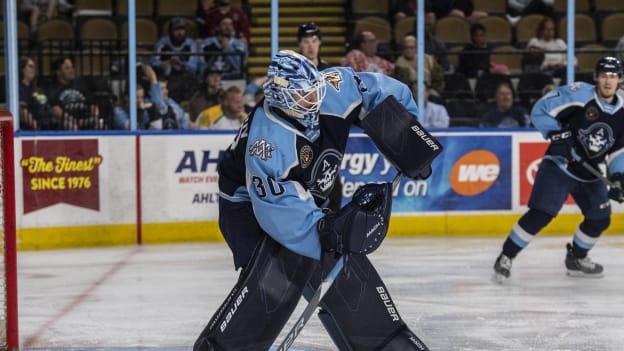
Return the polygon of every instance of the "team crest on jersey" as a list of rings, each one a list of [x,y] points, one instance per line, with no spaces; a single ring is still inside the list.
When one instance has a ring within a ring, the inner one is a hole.
[[[595,106],[590,106],[586,109],[585,118],[589,121],[594,121],[598,119],[600,113],[599,112],[597,107]]]
[[[272,144],[264,139],[261,139],[254,142],[249,148],[250,157],[256,156],[265,161],[272,157],[272,153],[275,149]]]
[[[342,160],[342,155],[336,150],[330,149],[323,152],[316,160],[311,171],[311,177],[307,185],[311,192],[316,195],[326,196],[334,183],[338,175],[338,171]]]
[[[605,123],[600,122],[591,125],[586,129],[579,129],[579,139],[587,155],[591,158],[600,157],[609,150],[614,143],[615,139],[611,127]]]
[[[308,145],[304,145],[299,152],[300,166],[305,169],[305,168],[309,167],[313,159],[313,153],[312,148]]]
[[[343,81],[343,77],[339,71],[331,71],[323,75],[326,82],[330,84],[337,92],[340,92],[340,86]]]

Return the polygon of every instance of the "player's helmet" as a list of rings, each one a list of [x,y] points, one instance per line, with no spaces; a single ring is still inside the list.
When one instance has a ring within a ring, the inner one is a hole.
[[[320,27],[314,22],[308,22],[300,25],[298,30],[298,34],[297,37],[300,42],[302,38],[307,37],[316,36],[320,39],[322,39],[322,34],[320,30]]]
[[[622,67],[620,61],[616,57],[610,56],[605,56],[597,61],[594,74],[594,78],[597,79],[599,73],[604,72],[608,72],[617,73],[618,77],[622,77]]]
[[[266,101],[268,105],[280,109],[288,115],[295,118],[308,129],[318,130],[318,118],[320,107],[325,95],[325,82],[321,73],[311,61],[302,55],[290,50],[282,50],[275,55],[268,68],[267,79],[263,86]]]

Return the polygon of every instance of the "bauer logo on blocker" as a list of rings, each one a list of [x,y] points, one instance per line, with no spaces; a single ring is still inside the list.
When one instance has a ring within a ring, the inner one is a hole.
[[[450,177],[450,183],[453,190],[460,195],[469,196],[477,195],[486,191],[497,181],[500,173],[500,162],[496,155],[489,151],[485,150],[476,150],[468,153],[459,158],[452,169]]]

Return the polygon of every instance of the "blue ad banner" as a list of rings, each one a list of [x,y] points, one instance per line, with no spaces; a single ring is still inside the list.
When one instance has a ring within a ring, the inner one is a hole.
[[[512,141],[511,136],[450,136],[436,136],[446,149],[432,163],[433,173],[428,180],[415,180],[404,178],[395,191],[393,212],[398,213],[489,210],[508,210],[512,209],[511,162],[511,154]],[[353,134],[348,142],[340,173],[340,177],[343,183],[343,204],[349,201],[357,187],[368,182],[391,181],[396,173],[391,164],[384,159],[370,139],[362,134]]]

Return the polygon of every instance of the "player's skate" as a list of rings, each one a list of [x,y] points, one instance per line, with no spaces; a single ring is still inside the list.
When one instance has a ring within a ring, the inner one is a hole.
[[[575,257],[572,251],[572,245],[568,243],[566,246],[567,250],[567,254],[565,259],[565,263],[567,270],[567,276],[580,277],[601,278],[603,275],[603,266],[599,264],[594,262],[587,256],[584,258],[579,258]]]
[[[509,278],[512,264],[512,259],[502,253],[501,253],[496,260],[494,267],[494,273],[493,280],[497,283],[502,284],[505,280]]]

